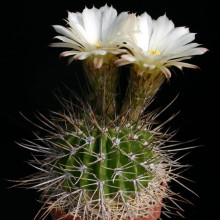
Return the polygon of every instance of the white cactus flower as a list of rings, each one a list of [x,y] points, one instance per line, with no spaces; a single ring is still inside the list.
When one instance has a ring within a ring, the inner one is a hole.
[[[51,46],[56,47],[64,47],[72,49],[61,53],[61,56],[71,56],[69,62],[72,62],[74,60],[83,60],[91,56],[93,58],[95,67],[98,68],[102,67],[103,58],[110,53],[113,54],[117,54],[125,52],[125,50],[121,48],[126,38],[129,31],[130,26],[130,22],[134,21],[135,17],[136,16],[130,17],[127,12],[123,12],[118,15],[116,10],[112,7],[106,5],[98,9],[94,7],[90,9],[85,8],[82,13],[77,12],[77,13],[68,12],[67,24],[69,25],[69,28],[58,25],[53,26],[57,32],[64,36],[57,36],[54,38],[61,40],[61,43],[52,43]]]
[[[184,27],[175,27],[173,22],[168,19],[166,15],[159,17],[156,21],[151,18],[146,12],[141,15],[136,17],[135,28],[136,31],[132,33],[131,39],[127,42],[127,46],[130,50],[132,54],[123,54],[120,59],[115,62],[119,66],[134,63],[136,67],[138,75],[143,75],[144,72],[149,71],[154,72],[162,71],[168,79],[169,77],[170,79],[171,73],[168,67],[175,66],[181,69],[184,67],[193,68],[197,68],[197,66],[180,61],[189,59],[194,55],[199,55],[204,54],[207,50],[206,48],[198,47],[200,45],[196,43],[191,43],[195,38],[195,33],[190,33],[188,28]]]

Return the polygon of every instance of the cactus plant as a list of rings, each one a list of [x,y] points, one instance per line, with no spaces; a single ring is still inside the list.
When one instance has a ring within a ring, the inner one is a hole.
[[[61,53],[62,56],[71,56],[70,61],[77,60],[83,60],[83,66],[91,91],[86,102],[77,97],[81,104],[76,105],[71,101],[61,100],[64,109],[63,113],[53,112],[50,118],[40,115],[43,126],[37,126],[47,133],[44,137],[37,137],[35,142],[29,141],[20,145],[35,152],[40,153],[41,157],[35,158],[31,163],[39,172],[21,182],[40,191],[45,210],[42,219],[50,213],[54,219],[100,219],[105,220],[128,219],[132,220],[139,219],[155,220],[159,218],[163,207],[165,216],[170,214],[173,208],[167,205],[165,199],[170,200],[173,205],[176,215],[181,208],[176,202],[176,197],[183,198],[169,188],[169,182],[173,180],[183,186],[177,179],[180,175],[174,171],[186,166],[179,164],[179,158],[174,158],[176,149],[169,150],[181,144],[170,142],[175,132],[162,132],[163,125],[172,119],[172,117],[162,124],[157,124],[156,119],[163,112],[144,112],[163,82],[171,77],[168,67],[172,66],[183,67],[196,67],[179,61],[189,59],[191,55],[203,54],[206,50],[191,42],[194,36],[185,28],[174,28],[173,23],[165,16],[161,16],[157,21],[153,30],[152,25],[152,19],[145,13],[137,18],[134,14],[122,13],[117,16],[116,10],[106,5],[100,9],[84,9],[83,13],[69,13],[68,18],[69,28],[54,26],[57,32],[63,35],[55,37],[64,43],[53,43],[52,46],[67,47],[73,50]],[[116,92],[119,81],[118,67],[126,64],[131,64],[128,90],[121,107],[116,98]],[[164,46],[160,41],[165,40],[173,40]]]
[[[32,178],[25,181],[34,185],[33,187],[41,191],[43,200],[48,206],[48,211],[55,209],[60,209],[72,214],[75,218],[79,216],[85,219],[128,219],[132,219],[155,214],[148,211],[156,207],[162,206],[162,199],[170,194],[166,189],[167,182],[172,178],[172,169],[179,166],[178,163],[171,160],[171,155],[167,155],[163,147],[171,135],[160,133],[159,127],[152,130],[150,122],[152,115],[150,115],[142,121],[134,122],[125,121],[118,124],[119,117],[114,121],[109,121],[106,123],[85,110],[84,114],[78,118],[72,117],[76,115],[72,112],[61,114],[56,114],[56,119],[48,121],[43,115],[44,122],[50,131],[47,137],[37,139],[42,144],[29,142],[20,144],[22,146],[29,149],[43,154],[43,160],[36,159],[32,165],[41,171]]]

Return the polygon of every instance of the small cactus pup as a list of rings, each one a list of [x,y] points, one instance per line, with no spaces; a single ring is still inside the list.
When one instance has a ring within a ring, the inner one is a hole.
[[[186,166],[181,165],[179,161],[182,158],[174,158],[175,152],[182,148],[175,148],[181,144],[171,140],[175,132],[169,133],[162,130],[165,123],[157,124],[156,119],[163,112],[148,112],[147,107],[164,81],[171,77],[170,66],[195,68],[196,66],[181,62],[185,59],[189,59],[193,55],[203,54],[207,49],[198,47],[197,43],[189,43],[194,40],[194,35],[185,27],[175,28],[173,23],[165,15],[158,18],[154,24],[150,16],[146,13],[139,16],[123,12],[118,15],[116,10],[112,7],[105,6],[98,9],[94,7],[91,9],[85,8],[82,13],[69,13],[67,18],[68,28],[57,25],[53,26],[60,35],[55,37],[63,42],[50,45],[56,47],[66,47],[72,50],[62,52],[61,56],[70,56],[69,62],[76,60],[81,60],[83,69],[91,89],[86,102],[77,97],[80,102],[78,106],[71,101],[62,100],[63,112],[53,112],[49,118],[41,115],[41,121],[44,126],[37,126],[47,133],[44,137],[37,137],[35,142],[29,141],[20,145],[39,154],[31,163],[39,172],[23,180],[23,184],[40,191],[44,211],[41,217],[45,219],[49,213],[54,220],[156,220],[160,218],[163,208],[163,214],[169,217],[173,213],[179,216],[182,209],[176,200],[185,200],[178,193],[174,193],[169,186],[171,179],[191,192],[191,190],[179,181],[181,168]],[[117,89],[120,85],[118,67],[130,63],[130,76],[127,91],[122,106],[116,97]]]

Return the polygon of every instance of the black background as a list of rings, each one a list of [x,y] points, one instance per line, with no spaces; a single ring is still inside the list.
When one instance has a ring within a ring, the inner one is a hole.
[[[7,179],[18,179],[35,171],[25,162],[31,158],[30,152],[16,145],[15,141],[22,141],[22,138],[31,139],[34,128],[20,116],[20,112],[32,119],[37,110],[46,114],[48,110],[56,110],[60,108],[52,93],[64,83],[73,89],[79,88],[76,77],[79,67],[74,63],[68,67],[66,58],[59,59],[60,49],[49,48],[48,45],[56,34],[51,25],[56,24],[65,24],[63,19],[67,17],[67,10],[74,12],[83,10],[85,6],[90,7],[94,4],[97,8],[103,6],[107,1],[75,1],[46,1],[42,2],[26,1],[12,3],[8,2],[1,10],[1,56],[0,101],[1,105],[0,112],[0,123],[2,130],[0,134],[1,159],[0,173],[1,171],[0,219],[17,219],[28,220],[33,219],[41,205],[37,201],[39,195],[35,190],[14,189],[6,189],[12,185]],[[219,50],[218,31],[219,27],[218,8],[214,1],[204,1],[205,3],[193,1],[144,1],[134,0],[132,1],[108,1],[108,5],[112,4],[119,12],[125,11],[136,12],[140,14],[146,11],[154,18],[166,13],[169,18],[173,20],[176,26],[185,26],[190,27],[190,31],[197,33],[196,41],[211,50],[204,55],[195,57],[190,62],[199,66],[202,70],[185,69],[183,75],[180,70],[173,74],[170,82],[163,85],[153,106],[165,106],[179,93],[178,98],[164,115],[164,120],[173,113],[180,111],[179,115],[169,124],[172,130],[179,129],[176,139],[183,141],[197,138],[196,144],[200,144],[204,146],[195,150],[182,162],[194,165],[184,175],[197,183],[188,183],[189,187],[199,194],[200,199],[176,186],[172,186],[178,190],[196,206],[183,205],[185,210],[184,214],[187,220],[204,219],[217,219],[219,192],[219,160],[218,152],[219,144],[218,109],[217,102],[219,98]],[[177,220],[182,218],[172,217]]]

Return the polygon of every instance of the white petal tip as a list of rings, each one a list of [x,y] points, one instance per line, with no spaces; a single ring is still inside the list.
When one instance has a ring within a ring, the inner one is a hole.
[[[126,60],[122,59],[119,59],[115,61],[114,64],[118,67],[130,64],[130,62]]]
[[[76,55],[76,51],[67,51],[63,52],[59,55],[62,57],[64,57],[72,55]]]
[[[195,65],[191,68],[195,69],[199,69],[200,71],[200,67],[199,67]]]
[[[59,25],[51,25],[51,28],[52,26],[55,30],[61,26]]]
[[[204,53],[210,50],[207,48],[201,48],[201,49]]]
[[[165,75],[165,76],[167,79],[168,81],[171,77],[171,73],[169,69],[165,67],[159,67],[161,70]]]

